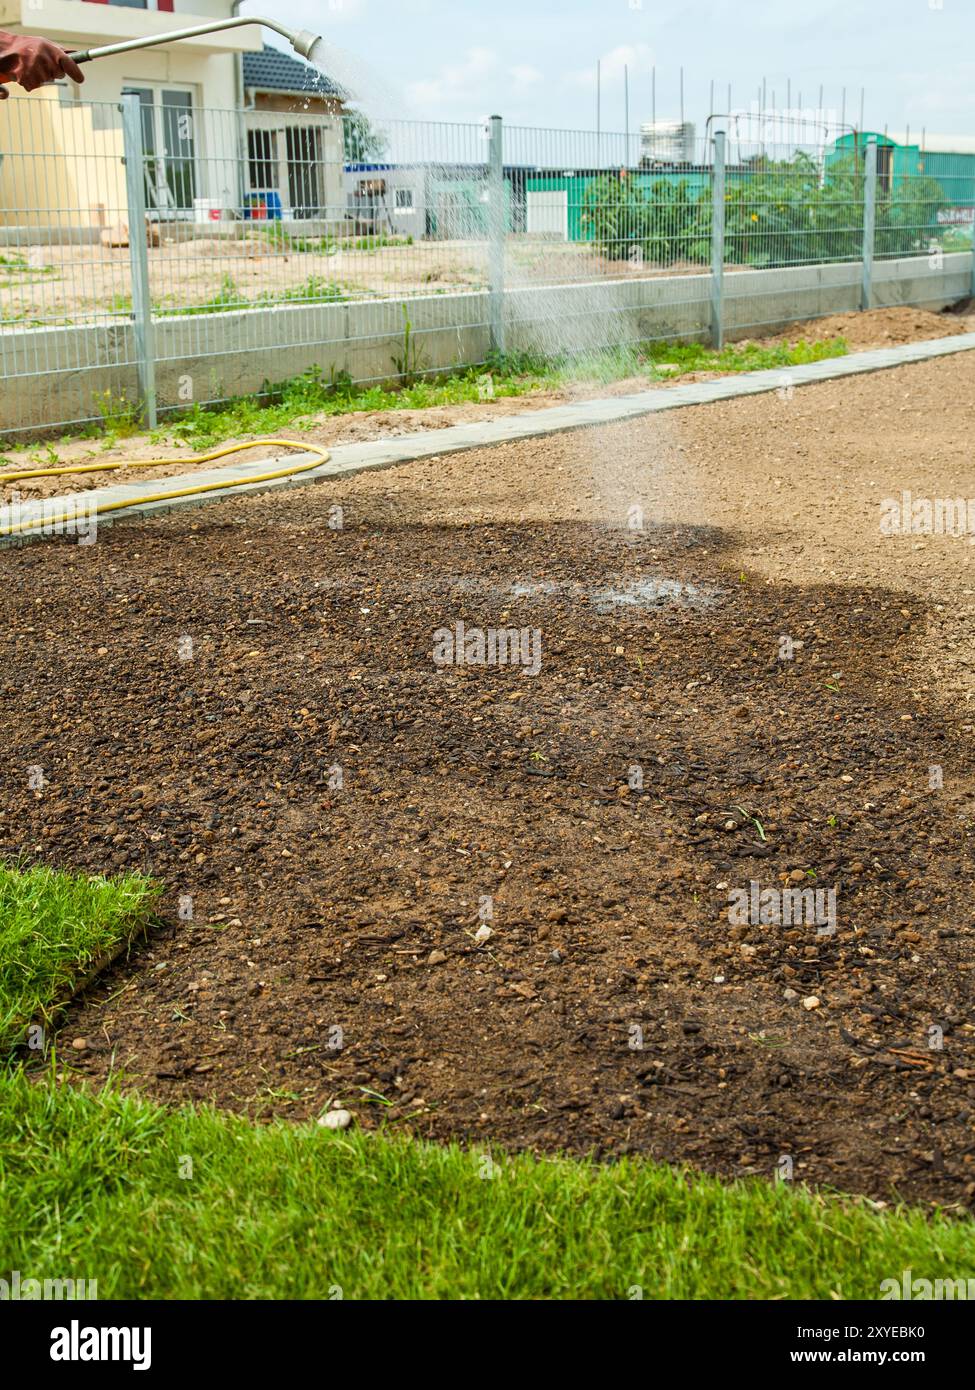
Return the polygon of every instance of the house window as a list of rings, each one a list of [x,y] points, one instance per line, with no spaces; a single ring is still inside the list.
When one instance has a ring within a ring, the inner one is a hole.
[[[397,188],[395,191],[395,209],[399,212],[412,212],[415,210],[414,199],[414,191],[409,188]]]
[[[249,186],[252,191],[265,191],[277,188],[277,166],[276,131],[261,129],[248,130],[248,166]]]

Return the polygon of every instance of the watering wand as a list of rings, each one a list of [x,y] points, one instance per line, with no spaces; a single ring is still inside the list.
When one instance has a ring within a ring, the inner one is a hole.
[[[146,36],[70,53],[73,60],[80,64],[106,56],[194,37],[246,24],[258,24],[275,31],[285,37],[300,56],[308,58],[319,37],[308,30],[293,30],[273,20],[255,16],[237,16],[159,34]]]

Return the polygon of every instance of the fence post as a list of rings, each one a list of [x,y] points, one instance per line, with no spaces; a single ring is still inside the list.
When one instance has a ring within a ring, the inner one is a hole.
[[[504,271],[505,249],[505,208],[503,166],[503,133],[501,116],[493,114],[490,118],[488,184],[488,260],[490,344],[492,352],[499,354],[504,352]]]
[[[714,136],[714,157],[712,171],[711,287],[711,344],[717,351],[723,347],[724,328],[723,313],[725,226],[725,187],[726,133],[722,130],[716,130]]]
[[[131,281],[132,320],[135,343],[140,399],[144,416],[150,428],[155,428],[157,421],[154,339],[148,265],[143,136],[140,97],[135,93],[123,94],[121,102],[124,160],[126,179],[126,200]]]
[[[861,310],[869,310],[872,306],[873,294],[872,286],[875,243],[877,178],[877,140],[871,137],[866,148],[862,266]]]

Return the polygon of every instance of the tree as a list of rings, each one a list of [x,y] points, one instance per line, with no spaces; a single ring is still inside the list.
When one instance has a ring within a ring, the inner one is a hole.
[[[386,136],[373,127],[367,115],[360,110],[352,108],[347,110],[343,115],[344,156],[346,163],[362,163],[380,159],[385,155],[387,148]]]

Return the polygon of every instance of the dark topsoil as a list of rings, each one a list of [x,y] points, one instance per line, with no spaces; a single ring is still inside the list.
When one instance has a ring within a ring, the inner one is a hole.
[[[910,692],[904,672],[926,615],[917,600],[875,590],[771,587],[726,563],[727,536],[690,527],[635,533],[567,523],[456,527],[408,523],[374,498],[343,531],[328,528],[329,509],[355,486],[349,481],[106,532],[91,549],[55,544],[4,551],[2,707],[6,735],[0,853],[92,872],[149,871],[167,886],[159,925],[72,1009],[59,1036],[60,1058],[89,1079],[114,1071],[165,1100],[207,1099],[254,1114],[309,1117],[339,1099],[362,1124],[540,1151],[644,1154],[732,1175],[773,1174],[781,1154],[793,1157],[796,1177],[870,1195],[972,1205],[975,1183],[971,741],[957,723]],[[729,924],[727,887],[777,886],[795,875],[837,892],[838,930]],[[433,630],[455,623],[541,628],[543,670],[433,667]],[[614,604],[592,595],[650,577],[686,579],[712,593],[711,603]],[[493,898],[492,937],[476,945],[479,899]],[[28,766],[41,765],[49,785],[29,791]],[[801,643],[791,661],[778,659],[783,633]],[[194,920],[179,920],[179,895],[192,895]],[[931,765],[943,767],[945,790],[928,790]],[[932,1024],[943,1030],[944,1048],[928,1046]]]

